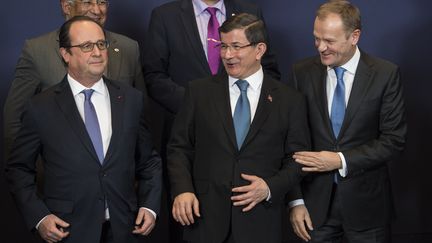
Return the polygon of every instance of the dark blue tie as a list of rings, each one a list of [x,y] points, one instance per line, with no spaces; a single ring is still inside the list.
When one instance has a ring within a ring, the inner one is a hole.
[[[96,111],[92,102],[91,101],[91,97],[94,91],[93,89],[86,89],[81,92],[85,94],[84,108],[85,126],[93,144],[93,146],[96,152],[99,159],[100,163],[102,163],[104,159],[103,145],[102,141],[101,132],[97,116]]]
[[[235,83],[240,90],[240,95],[237,101],[233,117],[235,130],[238,149],[240,149],[248,132],[250,125],[251,118],[250,107],[249,101],[247,95],[247,89],[249,85],[248,81],[243,80],[239,80]]]
[[[344,68],[340,67],[334,67],[334,70],[336,74],[337,80],[337,84],[334,93],[331,109],[331,120],[334,136],[337,138],[339,134],[344,118],[346,105],[345,100],[345,84],[343,78],[344,72],[346,71]]]

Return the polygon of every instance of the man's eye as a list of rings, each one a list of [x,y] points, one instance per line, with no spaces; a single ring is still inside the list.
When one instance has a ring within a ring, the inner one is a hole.
[[[85,49],[90,49],[91,48],[93,44],[91,43],[86,43],[81,46]]]

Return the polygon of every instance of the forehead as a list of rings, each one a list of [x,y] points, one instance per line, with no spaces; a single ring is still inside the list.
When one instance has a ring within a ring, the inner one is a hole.
[[[320,35],[318,36],[325,35],[323,36],[330,35],[336,35],[343,34],[345,33],[344,28],[344,26],[342,20],[339,15],[335,14],[330,14],[325,17],[321,18],[316,17],[314,24],[314,35]]]
[[[74,41],[79,42],[89,41],[93,41],[93,42],[101,39],[105,39],[103,30],[102,29],[99,25],[93,22],[89,21],[79,21],[72,23],[72,24],[69,31],[69,36],[72,42]]]
[[[235,29],[227,33],[221,33],[221,41],[225,43],[233,43],[237,42],[241,43],[242,42],[246,42],[247,40],[244,29]]]

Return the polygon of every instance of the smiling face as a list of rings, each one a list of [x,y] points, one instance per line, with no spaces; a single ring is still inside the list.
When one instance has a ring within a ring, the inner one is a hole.
[[[87,16],[91,18],[103,26],[104,26],[106,19],[108,8],[108,4],[97,4],[95,0],[75,0],[71,2],[67,0],[61,0],[61,4],[63,12],[67,20],[75,16]],[[105,0],[100,2],[106,2]]]
[[[246,37],[244,29],[235,29],[227,33],[221,33],[221,43],[229,48],[221,48],[221,58],[227,73],[232,77],[239,79],[244,79],[258,71],[260,67],[260,62],[263,55],[266,49],[266,45],[264,43],[260,43],[252,45],[251,44]],[[231,47],[236,46],[243,47],[236,50]]]
[[[102,76],[105,70],[108,60],[107,49],[103,50],[99,50],[98,46],[93,46],[93,50],[89,52],[84,52],[79,48],[81,47],[59,48],[64,60],[68,65],[68,72],[73,78],[81,83],[85,86],[90,86],[99,80]],[[70,28],[69,33],[71,46],[78,45],[88,42],[94,43],[98,41],[104,41],[105,37],[102,28],[95,23],[88,21],[79,21],[73,23]]]
[[[355,52],[360,35],[360,30],[357,29],[349,33],[346,32],[341,18],[336,14],[330,14],[323,18],[316,18],[315,20],[314,27],[315,45],[320,55],[322,64],[330,67],[341,66],[351,59]]]

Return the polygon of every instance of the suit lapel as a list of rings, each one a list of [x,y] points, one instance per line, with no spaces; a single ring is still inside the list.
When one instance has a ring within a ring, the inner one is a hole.
[[[113,153],[121,140],[121,137],[123,129],[123,111],[124,111],[123,107],[125,98],[124,93],[120,88],[120,87],[116,85],[109,80],[108,79],[104,79],[108,89],[110,97],[111,109],[112,134],[106,155],[105,156],[104,162],[103,166],[107,164]]]
[[[182,23],[186,33],[185,34],[189,40],[190,45],[192,48],[197,60],[199,60],[204,70],[209,74],[212,74],[204,51],[201,42],[193,8],[192,1],[190,0],[182,0],[181,5],[181,17]]]
[[[237,145],[235,131],[233,123],[229,92],[228,79],[227,75],[213,76],[214,85],[214,89],[211,89],[213,97],[212,96],[212,101],[215,105],[215,109],[218,113],[221,119],[224,128],[230,141],[235,148],[237,148]]]
[[[62,82],[55,91],[57,95],[56,95],[55,99],[57,103],[70,125],[72,129],[77,135],[83,144],[85,148],[92,156],[97,163],[100,164],[99,160],[90,138],[85,127],[85,125],[81,117],[77,108],[76,103],[71,90],[69,84],[67,80],[67,76],[66,75]]]
[[[334,135],[329,114],[327,96],[326,86],[327,78],[327,67],[321,64],[319,57],[315,62],[317,70],[308,74],[312,76],[310,79],[312,82],[314,91],[314,97],[318,97],[315,100],[316,104],[319,108],[320,113],[328,133],[334,137]]]
[[[113,36],[111,32],[107,31],[106,32],[106,37],[109,42],[110,45],[108,49],[108,53],[109,59],[107,67],[107,69],[105,72],[107,77],[108,77],[113,80],[117,80],[121,77],[117,76],[121,73],[115,70],[121,70],[121,58],[116,57],[122,55],[122,51],[118,45],[118,43],[117,39]]]
[[[344,132],[348,127],[356,113],[358,108],[365,96],[372,80],[373,75],[373,71],[371,67],[367,63],[367,57],[362,51],[361,56],[356,72],[353,83],[353,86],[351,91],[350,96],[343,123],[341,128],[340,137],[342,137]]]
[[[277,88],[273,82],[273,81],[264,76],[264,78],[258,103],[256,111],[248,133],[242,146],[243,149],[256,135],[266,120],[271,111],[273,106],[278,102],[278,95]]]

